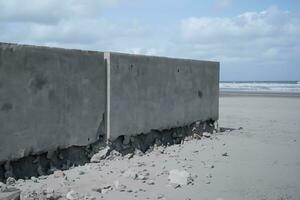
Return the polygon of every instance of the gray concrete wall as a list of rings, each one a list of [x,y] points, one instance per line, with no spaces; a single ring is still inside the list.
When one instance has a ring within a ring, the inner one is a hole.
[[[109,101],[108,110],[109,119],[108,123],[109,139],[113,140],[120,135],[124,135],[144,133],[148,132],[152,129],[157,129],[159,130],[186,125],[199,120],[218,119],[219,75],[219,63],[215,62],[202,61],[182,59],[175,59],[159,57],[142,56],[113,53],[105,53],[108,65],[108,103]]]
[[[18,45],[0,43],[0,161],[9,160],[20,158],[31,153],[37,153],[58,148],[65,148],[74,145],[86,145],[93,142],[97,139],[99,133],[98,129],[105,111],[106,99],[106,71],[102,53],[85,51]]]
[[[72,146],[84,146],[94,142],[98,139],[99,134],[106,134],[111,141],[121,135],[133,135],[148,132],[152,129],[160,130],[187,125],[199,120],[218,119],[219,71],[219,63],[213,62],[134,55],[72,50],[0,43],[0,163],[7,160],[14,160],[25,156]]]

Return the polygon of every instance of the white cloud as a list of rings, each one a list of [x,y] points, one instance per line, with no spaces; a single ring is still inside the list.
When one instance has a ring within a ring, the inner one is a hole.
[[[240,63],[251,62],[262,63],[271,62],[275,60],[281,61],[286,61],[292,57],[298,58],[300,47],[300,43],[298,38],[300,34],[300,19],[299,15],[285,11],[280,10],[275,7],[273,7],[261,12],[247,12],[232,18],[218,18],[192,17],[181,21],[181,37],[182,41],[191,52],[194,52],[194,57],[199,57],[203,56],[220,60],[226,63]],[[297,49],[297,52],[292,51]]]
[[[79,18],[92,17],[99,16],[103,8],[117,2],[117,0],[85,0],[83,1],[75,0],[15,0],[0,0],[0,21],[22,22],[47,23],[57,23],[61,20],[68,18]]]
[[[120,0],[87,0],[83,1],[73,0],[30,0],[26,1],[18,0],[0,0],[0,41],[52,46],[71,48],[78,48],[98,50],[110,50],[118,45],[120,49],[125,46],[130,49],[130,42],[134,43],[133,41],[147,34],[140,23],[133,21],[115,22],[107,19],[102,16],[102,10],[107,8],[116,4]]]

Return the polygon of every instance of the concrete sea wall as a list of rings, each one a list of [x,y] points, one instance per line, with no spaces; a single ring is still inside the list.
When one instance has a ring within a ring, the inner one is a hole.
[[[86,145],[96,141],[101,130],[101,123],[105,112],[106,98],[106,71],[102,52],[93,52],[21,45],[7,44],[0,44],[0,157],[0,161],[17,159],[28,155],[57,149],[58,148],[62,149],[75,145]]]
[[[184,126],[196,121],[217,120],[218,116],[219,76],[219,63],[214,62],[147,56],[134,55],[115,53],[105,53],[108,65],[109,75],[109,94],[110,96],[108,128],[109,128],[108,137],[112,140],[121,135],[129,135],[149,132],[153,129],[161,130]]]
[[[162,130],[189,125],[195,121],[218,120],[219,72],[219,63],[215,62],[122,54],[85,51],[0,43],[0,164],[10,160],[16,160],[26,156],[44,153],[75,146],[85,146],[98,141],[100,134],[112,141],[122,135],[135,135],[153,130]]]

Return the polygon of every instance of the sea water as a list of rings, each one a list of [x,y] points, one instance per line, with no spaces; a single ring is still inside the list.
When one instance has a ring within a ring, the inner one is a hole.
[[[295,93],[300,94],[300,81],[221,81],[220,84],[220,91],[223,92],[262,92],[281,93]]]

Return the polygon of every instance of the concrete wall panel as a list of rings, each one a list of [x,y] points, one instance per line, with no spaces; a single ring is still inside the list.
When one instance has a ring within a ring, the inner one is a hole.
[[[93,142],[97,139],[99,133],[98,129],[105,111],[106,99],[106,71],[102,53],[85,51],[19,45],[0,43],[0,161],[9,160],[20,158],[26,155],[53,150],[57,148],[64,148],[75,145],[86,145]]]
[[[113,140],[120,135],[136,134],[149,132],[152,128],[159,130],[186,125],[199,120],[218,119],[219,73],[219,62],[214,62],[202,61],[145,56],[131,55],[115,53],[106,53],[106,57],[110,76],[108,79],[110,87],[110,101],[109,108],[110,112],[109,135],[109,139]]]

